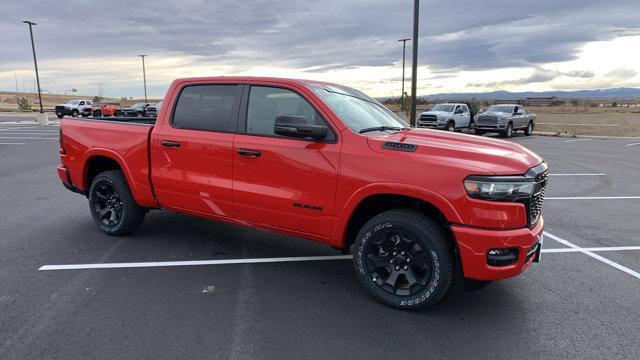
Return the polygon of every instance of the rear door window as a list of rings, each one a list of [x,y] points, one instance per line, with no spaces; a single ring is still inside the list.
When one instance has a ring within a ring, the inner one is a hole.
[[[225,132],[233,132],[236,130],[238,102],[241,87],[238,85],[228,85],[194,85],[183,88],[175,108],[172,120],[173,126],[177,128],[195,130]]]

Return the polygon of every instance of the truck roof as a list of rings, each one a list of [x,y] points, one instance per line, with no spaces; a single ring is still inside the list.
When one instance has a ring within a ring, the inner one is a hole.
[[[299,79],[288,78],[268,77],[242,76],[218,76],[214,77],[195,77],[179,78],[175,79],[176,82],[195,81],[219,81],[242,82],[260,81],[269,82],[273,82],[296,83],[305,85],[316,84],[320,84],[336,86],[343,87],[343,85],[322,81],[317,80]]]

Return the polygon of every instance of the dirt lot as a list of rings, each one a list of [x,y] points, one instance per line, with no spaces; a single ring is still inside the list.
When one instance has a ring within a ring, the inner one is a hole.
[[[527,110],[537,114],[537,124],[536,129],[540,131],[563,132],[581,135],[626,136],[640,136],[640,108],[624,107],[613,108],[605,107],[593,107],[567,106],[565,107],[531,107]]]

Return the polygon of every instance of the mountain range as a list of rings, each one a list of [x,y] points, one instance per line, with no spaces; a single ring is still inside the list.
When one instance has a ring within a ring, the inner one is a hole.
[[[640,98],[640,88],[633,88],[621,87],[619,88],[568,91],[548,91],[536,92],[532,91],[522,92],[497,91],[472,93],[441,93],[419,96],[420,98],[431,99],[470,99],[474,98],[479,99],[518,99],[530,97],[556,97],[564,99],[571,99],[590,98],[594,99],[613,98],[619,99],[630,98]]]

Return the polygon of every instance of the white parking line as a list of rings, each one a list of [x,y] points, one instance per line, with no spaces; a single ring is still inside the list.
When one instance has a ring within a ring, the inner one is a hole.
[[[339,255],[335,256],[320,256],[298,257],[262,258],[233,259],[213,260],[179,261],[143,262],[121,263],[105,263],[83,264],[45,265],[37,269],[42,271],[55,270],[70,270],[93,269],[132,268],[164,267],[187,266],[217,265],[238,264],[272,263],[314,261],[337,260],[348,260],[352,259],[352,255]],[[607,251],[627,251],[640,250],[640,246],[621,246],[617,247],[572,248],[544,249],[540,250],[544,253],[574,253],[588,251],[594,252]]]
[[[0,145],[26,145],[26,143],[12,143],[4,142],[0,142]]]
[[[549,176],[606,176],[606,174],[602,173],[577,173],[573,174],[549,174]]]
[[[640,143],[633,143],[625,145],[625,147],[636,146],[636,145],[640,145]]]
[[[572,142],[589,141],[594,140],[592,139],[575,139],[571,140],[566,140],[563,142],[567,143]]]
[[[545,200],[615,200],[636,199],[640,199],[640,196],[613,196],[605,197],[607,196],[603,196],[599,197],[545,197]]]
[[[0,139],[23,139],[27,140],[38,139],[52,139],[57,140],[60,138],[56,137],[8,137],[0,136]]]
[[[601,256],[585,248],[582,248],[564,239],[558,237],[545,231],[544,235],[560,243],[578,251],[602,262],[626,273],[639,279],[640,279],[640,273],[637,272],[615,262]]]

